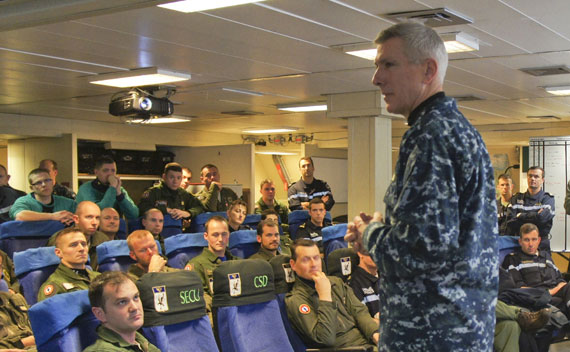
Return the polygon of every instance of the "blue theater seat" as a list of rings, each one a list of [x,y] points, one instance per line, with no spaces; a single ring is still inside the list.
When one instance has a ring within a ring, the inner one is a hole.
[[[289,352],[293,351],[283,324],[278,303],[276,299],[273,281],[273,269],[267,261],[252,259],[248,260],[228,261],[222,263],[214,271],[214,288],[213,307],[217,333],[222,352],[245,352],[258,351]]]
[[[205,232],[205,228],[204,226],[207,220],[213,216],[217,215],[223,217],[227,219],[227,215],[226,212],[206,212],[198,215],[194,218],[192,220],[190,226],[190,232],[193,233],[201,232]]]
[[[9,290],[9,286],[6,281],[5,281],[4,278],[0,279],[0,291],[4,292],[8,292]]]
[[[347,228],[347,224],[346,223],[342,224],[339,224],[326,227],[322,229],[322,242],[324,251],[325,261],[329,254],[335,250],[348,247],[348,244],[344,241],[344,237],[346,234]]]
[[[499,236],[499,265],[501,265],[505,257],[509,254],[515,251],[515,249],[520,248],[520,246],[518,242],[519,237],[517,236]]]
[[[97,338],[96,328],[99,324],[99,322],[92,313],[87,290],[73,292],[56,295],[34,305],[29,310],[29,317],[34,335],[38,351],[53,351],[80,352],[85,348],[95,342]]]
[[[185,233],[166,238],[164,241],[166,255],[168,259],[168,266],[175,268],[183,268],[190,259],[202,253],[203,248],[208,246],[208,242],[204,238],[204,232],[198,233]]]
[[[0,249],[7,253],[10,258],[12,258],[14,252],[21,251],[31,248],[35,248],[45,246],[50,236],[65,227],[61,222],[48,220],[50,221],[10,221],[0,224]]]
[[[127,272],[130,265],[136,262],[129,256],[129,249],[126,240],[115,240],[102,243],[96,247],[98,264],[99,264],[98,270],[99,272],[112,271],[120,271]],[[159,253],[162,253],[160,242],[156,241]]]
[[[116,239],[126,239],[127,235],[127,224],[125,220],[121,218],[119,221],[119,229],[116,235]]]
[[[247,214],[244,220],[243,225],[246,225],[255,230],[256,229],[258,224],[261,220],[261,214]]]
[[[240,258],[247,258],[252,255],[258,252],[260,244],[257,241],[257,235],[255,230],[240,230],[231,232],[229,240],[229,247],[231,254]]]
[[[169,215],[168,214],[164,216],[164,223],[163,230],[161,234],[162,238],[166,239],[167,238],[172,236],[177,235],[182,233],[182,221],[181,219],[175,220]]]
[[[34,305],[37,301],[37,296],[40,287],[55,270],[60,263],[60,259],[54,252],[55,247],[44,247],[28,249],[14,254],[14,265],[16,275],[20,283],[21,291],[29,305]]]
[[[289,231],[290,236],[292,240],[295,240],[297,231],[300,225],[307,221],[310,218],[308,210],[295,210],[290,213],[288,217]],[[325,222],[332,222],[332,218],[331,213],[327,211],[325,217]]]

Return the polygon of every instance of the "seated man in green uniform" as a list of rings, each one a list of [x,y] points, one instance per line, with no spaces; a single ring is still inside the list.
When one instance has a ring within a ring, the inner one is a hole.
[[[257,227],[257,240],[260,244],[260,248],[258,252],[250,256],[249,259],[260,259],[268,261],[277,255],[281,254],[279,250],[280,240],[280,236],[278,224],[269,219],[267,219],[260,222]]]
[[[182,166],[175,162],[166,164],[160,184],[151,187],[143,193],[139,206],[140,212],[143,213],[152,208],[157,208],[164,214],[168,214],[174,219],[183,219],[187,220],[196,216],[204,211],[201,203],[191,194],[180,187],[182,180]]]
[[[204,248],[201,254],[191,259],[187,264],[185,270],[194,270],[200,275],[203,285],[204,291],[213,296],[213,272],[223,261],[240,259],[232,255],[227,248],[229,241],[229,229],[227,220],[220,216],[212,216],[205,224],[205,230],[204,237],[208,243],[208,247]]]
[[[85,183],[80,186],[76,199],[78,203],[86,200],[94,202],[102,209],[109,207],[115,208],[119,213],[129,219],[136,219],[139,215],[139,210],[122,185],[121,179],[117,175],[117,170],[115,161],[109,157],[105,156],[98,159],[95,164],[94,171],[96,179]]]
[[[84,352],[106,351],[110,352],[123,351],[160,352],[158,348],[147,341],[137,330],[144,325],[144,315],[142,303],[139,296],[139,290],[129,275],[119,271],[109,271],[102,274],[93,281],[89,287],[89,298],[92,308],[92,312],[101,323],[97,328],[98,338],[94,344],[86,348]]]
[[[97,270],[97,261],[96,246],[104,242],[109,241],[109,237],[104,233],[97,230],[99,226],[101,211],[97,205],[90,201],[84,201],[78,204],[75,215],[73,217],[75,224],[86,237],[89,248],[90,266],[95,270]],[[56,234],[52,235],[48,241],[47,246],[56,246],[56,238],[59,233],[58,231]]]
[[[290,237],[288,224],[285,223],[277,226],[280,227],[280,250],[281,254],[290,256],[291,254],[290,248],[293,243]],[[278,216],[277,212],[273,209],[265,209],[261,214],[261,221],[268,219],[273,221],[274,223],[279,224],[278,220]]]
[[[138,263],[131,264],[127,272],[137,278],[139,278],[149,272],[163,272],[178,271],[179,269],[170,268],[166,266],[166,259],[159,255],[157,244],[152,234],[146,230],[135,230],[127,238],[127,244],[130,251],[129,256]]]
[[[38,296],[38,302],[58,294],[88,289],[90,283],[99,273],[91,270],[86,267],[86,263],[88,258],[88,246],[85,234],[78,227],[69,227],[58,232],[55,241],[55,253],[61,260],[61,262],[53,274],[52,273],[39,289]]]
[[[226,211],[234,200],[238,199],[238,197],[234,191],[228,188],[222,187],[222,183],[220,181],[220,174],[217,167],[212,164],[206,164],[201,168],[200,181],[206,185],[201,191],[196,194],[196,196],[203,205],[205,211],[210,212]]]
[[[141,221],[144,229],[150,232],[156,240],[161,240],[162,244],[162,239],[161,234],[163,229],[164,223],[164,216],[160,210],[156,208],[152,208],[146,211],[145,211]]]
[[[275,210],[279,216],[282,223],[287,224],[288,222],[288,218],[289,210],[287,205],[278,201],[275,197],[275,187],[274,182],[270,179],[266,179],[261,182],[260,189],[261,196],[255,205],[254,214],[261,214],[264,210],[271,209]]]
[[[13,262],[10,258],[4,251],[0,250],[0,278],[4,280],[8,286],[10,290],[14,293],[20,292],[20,285],[16,276]]]
[[[0,351],[18,351],[32,349],[35,351],[35,341],[28,316],[28,305],[23,296],[17,293],[10,292],[0,292]],[[0,272],[2,265],[2,258],[0,255]]]
[[[297,239],[293,245],[290,265],[297,275],[298,279],[285,299],[288,317],[293,327],[301,337],[307,347],[332,347],[336,348],[354,346],[377,345],[379,337],[378,329],[379,325],[369,314],[368,309],[356,297],[351,288],[339,278],[326,276],[322,270],[322,263],[320,253],[316,243],[306,239]]]
[[[54,184],[48,171],[44,169],[37,168],[32,170],[28,175],[28,179],[32,192],[25,196],[18,198],[14,203],[10,209],[10,218],[19,221],[33,221],[52,220],[59,221],[64,224],[68,225],[74,222],[72,218],[76,208],[75,200],[53,194]]]

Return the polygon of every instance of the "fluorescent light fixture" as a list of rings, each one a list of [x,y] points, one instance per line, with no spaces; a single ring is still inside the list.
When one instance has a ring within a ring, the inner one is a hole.
[[[162,117],[154,116],[156,117],[151,117],[148,119],[136,119],[138,118],[128,120],[128,123],[145,124],[160,124],[173,123],[190,122],[192,118],[186,117],[176,116],[166,117]]]
[[[222,88],[223,92],[224,91],[241,94],[256,96],[263,96],[264,94],[260,92],[251,91],[242,89],[230,88]]]
[[[298,130],[297,128],[276,128],[274,129],[251,129],[243,130],[242,133],[259,134],[281,133],[283,133],[294,132]]]
[[[444,44],[448,53],[455,53],[464,52],[475,51],[479,50],[479,43],[478,39],[463,32],[455,32],[451,33],[444,33],[440,34],[440,35],[444,42]]]
[[[126,88],[162,84],[189,80],[192,75],[183,73],[164,70],[156,67],[146,68],[136,69],[105,74],[101,74],[94,76],[88,78],[89,83],[95,84],[122,88]]]
[[[374,60],[377,54],[377,48],[375,43],[369,42],[360,43],[338,46],[342,51],[348,54],[369,60]]]
[[[570,95],[570,85],[566,85],[568,86],[560,86],[546,87],[542,87],[549,93],[555,95],[563,96]]]
[[[327,111],[327,106],[326,102],[315,102],[311,103],[292,104],[284,105],[277,105],[277,109],[279,110],[293,112],[304,112],[323,111]]]
[[[273,151],[256,151],[255,154],[270,155],[297,155],[300,153],[296,152],[291,152]]]
[[[203,11],[245,4],[250,3],[260,2],[266,0],[186,0],[184,1],[178,1],[160,5],[156,6],[185,13]]]
[[[363,50],[358,50],[346,52],[348,54],[359,57],[369,60],[375,60],[377,53],[377,49],[361,49]]]

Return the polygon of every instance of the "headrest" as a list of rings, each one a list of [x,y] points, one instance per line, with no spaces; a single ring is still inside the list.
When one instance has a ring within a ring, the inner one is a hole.
[[[518,243],[519,236],[499,236],[499,250],[515,248],[519,248],[520,246],[519,241]]]
[[[325,227],[321,230],[323,238],[323,242],[326,242],[333,239],[337,239],[339,238],[343,239],[346,234],[347,230],[347,224],[336,224],[338,225],[334,225]]]
[[[144,326],[169,325],[197,319],[205,315],[206,311],[204,299],[204,294],[200,277],[196,272],[180,270],[182,271],[171,272],[149,273],[145,274],[137,281],[137,285],[140,295],[144,310]]]
[[[203,231],[198,233],[184,233],[172,236],[164,239],[164,243],[166,255],[168,255],[172,252],[179,249],[183,248],[200,247],[207,247],[209,243],[205,240]]]
[[[278,255],[272,258],[271,258],[269,262],[273,269],[274,275],[275,294],[290,292],[289,291],[295,281],[295,272],[291,269],[290,262],[290,256],[282,255]]]
[[[289,223],[301,223],[309,219],[309,212],[306,210],[294,210],[288,215],[288,219]]]
[[[328,255],[327,262],[327,271],[329,275],[333,275],[339,277],[347,277],[352,274],[353,270],[359,263],[359,257],[357,253],[351,248],[344,248],[335,250]]]
[[[29,316],[37,346],[39,346],[45,343],[56,334],[66,328],[77,318],[83,314],[91,312],[91,306],[88,297],[88,290],[81,290],[74,292],[59,294],[37,303],[32,306],[29,310]]]
[[[61,230],[65,227],[61,222],[53,220],[48,220],[44,221],[10,221],[0,224],[0,238],[15,237],[44,236],[48,237]]]
[[[258,259],[249,259],[245,260],[234,260],[221,263],[213,272],[214,288],[213,307],[234,306],[266,302],[275,299],[274,282],[273,270],[270,264],[266,261]]]
[[[29,249],[19,252],[15,252],[13,258],[16,276],[19,276],[30,271],[39,269],[53,265],[59,265],[61,259],[54,253],[55,245],[50,247],[42,247]]]
[[[247,214],[243,223],[244,224],[256,224],[260,222],[261,220],[261,214]]]
[[[96,247],[97,257],[98,262],[101,263],[105,260],[111,258],[122,256],[129,256],[129,249],[126,240],[113,240],[111,241],[107,241],[100,244]]]
[[[193,217],[192,222],[196,222],[195,223],[200,225],[204,225],[208,219],[216,215],[221,216],[227,219],[227,213],[225,212],[207,212],[197,215],[194,219]]]
[[[237,230],[239,231],[235,231],[230,234],[229,243],[229,248],[232,248],[240,244],[253,243],[257,243],[257,232],[254,230]]]
[[[164,221],[163,223],[164,227],[176,227],[181,228],[182,226],[182,219],[173,219],[170,214],[165,214],[164,217]]]

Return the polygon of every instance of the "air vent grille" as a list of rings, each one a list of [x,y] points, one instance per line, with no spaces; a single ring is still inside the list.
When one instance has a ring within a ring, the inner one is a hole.
[[[433,9],[417,11],[413,11],[390,13],[382,16],[397,22],[414,21],[421,22],[427,26],[432,27],[439,27],[473,23],[472,19],[462,14],[447,8],[436,8],[438,9]]]
[[[223,114],[228,115],[243,116],[262,115],[264,114],[262,112],[258,112],[247,110],[240,110],[238,111],[232,111],[220,112]]]
[[[569,74],[570,72],[570,68],[564,65],[559,65],[561,66],[542,67],[538,68],[521,68],[520,71],[521,71],[534,76],[544,76],[564,74]]]
[[[560,120],[560,118],[556,116],[552,115],[538,115],[534,116],[527,116],[528,119],[543,120]]]

